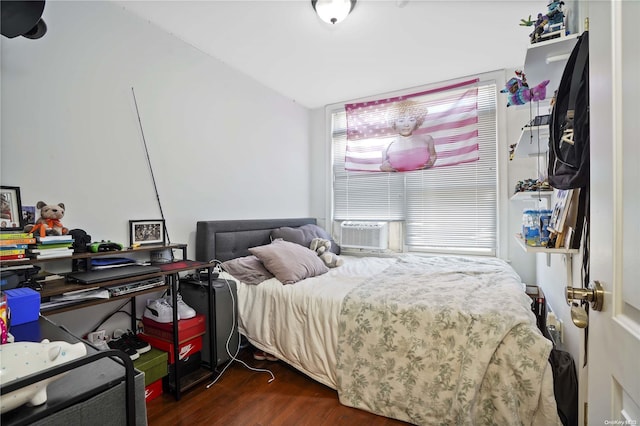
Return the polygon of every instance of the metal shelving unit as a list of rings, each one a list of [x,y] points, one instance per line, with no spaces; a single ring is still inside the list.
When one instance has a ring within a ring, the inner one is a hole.
[[[137,281],[161,276],[166,281],[164,285],[145,290],[135,292],[122,296],[100,299],[92,299],[61,307],[41,310],[43,315],[51,315],[123,299],[129,299],[131,308],[131,329],[136,330],[136,296],[169,289],[172,297],[173,317],[177,319],[177,296],[179,281],[178,273],[183,272],[207,269],[209,278],[212,274],[213,265],[205,262],[187,261],[187,244],[168,244],[166,245],[146,245],[135,249],[127,248],[120,250],[94,253],[90,252],[73,254],[72,256],[46,259],[25,259],[3,262],[1,266],[28,265],[33,265],[51,262],[72,262],[71,270],[89,270],[91,258],[129,255],[169,249],[174,250],[180,250],[182,260],[177,260],[172,264],[168,264],[169,268],[162,268],[161,272],[92,284],[92,287],[107,287],[112,285]],[[182,368],[177,361],[179,356],[178,328],[176,324],[173,328],[173,349],[176,362],[175,384],[168,387],[178,401],[182,392],[206,380],[212,376],[214,372],[201,369],[191,374],[182,374]],[[85,285],[68,282],[64,279],[48,282],[40,292],[40,297],[45,298],[71,291],[86,289]]]

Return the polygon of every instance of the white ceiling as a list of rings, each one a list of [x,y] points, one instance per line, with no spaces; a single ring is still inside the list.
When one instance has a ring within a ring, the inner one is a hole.
[[[193,46],[308,108],[317,108],[325,105],[500,69],[522,67],[531,27],[519,26],[520,20],[546,9],[546,1],[500,0],[452,0],[446,1],[424,0],[359,0],[351,14],[344,22],[331,26],[321,21],[315,14],[310,0],[160,1],[115,1],[128,10],[155,24]]]

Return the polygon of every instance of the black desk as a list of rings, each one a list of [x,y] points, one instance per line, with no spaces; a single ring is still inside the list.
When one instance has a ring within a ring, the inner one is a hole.
[[[68,372],[62,377],[50,383],[47,388],[47,403],[36,407],[22,406],[2,415],[0,422],[3,426],[13,425],[54,424],[66,425],[71,424],[81,424],[120,425],[127,424],[146,425],[146,406],[144,400],[144,374],[134,369],[131,361],[125,357],[125,361],[113,355],[117,351],[100,351],[83,341],[87,348],[87,355],[65,365],[48,370],[52,372],[59,367]],[[39,341],[45,338],[51,341],[63,341],[74,343],[82,340],[44,317],[40,316],[39,321],[12,327],[10,331],[18,341]],[[3,385],[3,393],[11,391],[13,387],[27,384],[32,375]]]

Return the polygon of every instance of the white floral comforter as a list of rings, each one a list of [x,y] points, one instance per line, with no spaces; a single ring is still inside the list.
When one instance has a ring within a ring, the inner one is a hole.
[[[337,362],[337,389],[341,403],[393,418],[424,425],[480,425],[560,424],[553,395],[552,377],[548,361],[551,345],[536,328],[528,296],[524,293],[518,275],[501,260],[454,257],[430,257],[404,256],[381,274],[370,278],[350,291],[343,301],[339,319]]]

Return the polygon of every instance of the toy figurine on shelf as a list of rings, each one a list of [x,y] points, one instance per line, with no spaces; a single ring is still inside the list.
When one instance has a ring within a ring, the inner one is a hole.
[[[565,21],[564,23],[565,14],[563,9],[564,3],[563,1],[552,1],[547,4],[547,10],[546,14],[538,13],[537,18],[534,23],[531,19],[531,14],[527,20],[521,19],[520,26],[533,26],[534,28],[533,32],[529,35],[532,44],[545,40],[561,36],[565,28]]]
[[[555,31],[563,27],[565,15],[563,7],[565,3],[562,1],[552,1],[547,5],[548,11],[547,9],[548,29],[550,31]]]
[[[540,41],[542,35],[548,22],[548,18],[547,15],[543,15],[542,13],[538,13],[537,18],[534,24],[534,29],[530,36],[530,40],[532,44]]]
[[[507,81],[504,88],[499,93],[508,93],[508,98],[507,107],[514,105],[522,105],[528,102],[544,100],[546,96],[546,87],[550,80],[545,80],[532,88],[529,87],[524,72],[520,70],[515,71],[516,76]]]
[[[517,142],[516,144],[513,144],[509,145],[509,159],[510,161],[514,159],[515,155],[515,150],[517,146]]]
[[[535,22],[531,20],[531,15],[529,15],[527,19],[523,19],[519,20],[521,21],[519,25],[522,26],[532,26],[534,23]]]

